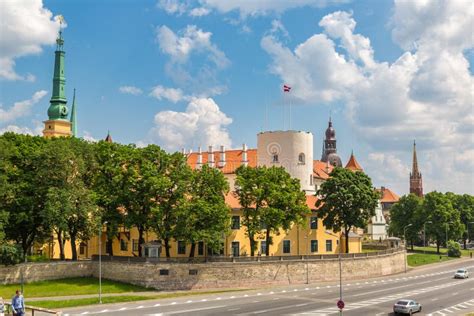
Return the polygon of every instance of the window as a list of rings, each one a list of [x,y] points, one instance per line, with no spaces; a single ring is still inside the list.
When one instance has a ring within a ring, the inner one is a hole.
[[[267,241],[261,241],[261,245],[260,254],[266,254],[267,247],[266,242]]]
[[[318,251],[318,241],[316,240],[311,240],[311,253],[319,252]]]
[[[312,216],[310,222],[310,228],[313,229],[317,229],[318,227],[318,218],[314,216]]]
[[[160,269],[159,274],[162,275],[169,275],[169,270],[167,269]]]
[[[87,244],[83,242],[80,243],[79,251],[80,255],[84,255],[86,254]]]
[[[313,185],[313,176],[314,175],[310,174],[310,185]]]
[[[232,242],[232,254],[234,257],[238,257],[240,254],[240,246],[239,242]]]
[[[198,255],[202,256],[203,254],[204,256],[204,242],[200,241],[198,244]]]
[[[178,254],[186,254],[186,243],[183,241],[178,241]]]
[[[196,269],[190,269],[189,271],[189,275],[198,275],[198,270]]]
[[[332,252],[332,240],[326,240],[326,252]]]
[[[233,230],[237,230],[240,229],[240,216],[232,216],[232,222],[231,227]]]
[[[278,154],[273,154],[273,163],[278,163],[279,161],[279,159]]]
[[[305,164],[305,157],[304,153],[300,153],[298,157],[298,160],[299,164]]]
[[[112,248],[113,244],[112,241],[107,241],[106,244],[105,249],[106,247],[106,251],[104,251],[108,254],[111,254],[112,252]]]
[[[122,239],[120,241],[120,250],[123,251],[128,251],[128,242],[126,240]]]
[[[138,252],[139,250],[139,244],[137,239],[133,239],[132,242],[132,251],[134,252]]]
[[[287,254],[292,252],[291,251],[290,240],[284,240],[283,243],[283,253]]]

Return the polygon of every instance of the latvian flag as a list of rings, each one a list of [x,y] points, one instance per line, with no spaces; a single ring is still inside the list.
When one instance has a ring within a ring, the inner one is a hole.
[[[283,86],[283,91],[286,92],[290,92],[291,88],[291,87],[285,84]]]

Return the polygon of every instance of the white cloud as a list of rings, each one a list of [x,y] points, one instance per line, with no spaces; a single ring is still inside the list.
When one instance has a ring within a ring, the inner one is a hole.
[[[176,103],[184,99],[186,100],[190,98],[189,97],[184,95],[182,90],[178,88],[179,89],[171,88],[167,88],[160,85],[156,85],[152,90],[150,94],[150,96],[151,96],[159,100],[166,99],[174,103]]]
[[[188,105],[184,112],[168,111],[163,111],[156,114],[154,119],[156,127],[152,128],[149,134],[149,142],[155,142],[169,150],[178,150],[182,148],[194,148],[198,146],[204,146],[211,145],[215,146],[222,145],[229,147],[232,145],[231,139],[226,126],[232,123],[232,119],[222,112],[219,107],[212,98],[193,98]]]
[[[346,3],[350,0],[294,0],[290,1],[274,0],[261,0],[257,1],[239,0],[228,1],[216,0],[202,0],[201,3],[204,6],[215,9],[222,13],[227,13],[233,11],[238,11],[242,17],[264,15],[271,13],[281,13],[287,10],[306,6],[319,8],[334,4]]]
[[[42,53],[42,45],[49,45],[54,44],[60,26],[58,20],[53,18],[53,14],[47,9],[43,7],[42,0],[26,0],[24,1],[0,1],[0,10],[1,14],[0,27],[1,31],[0,42],[0,78],[7,80],[25,80],[30,81],[34,80],[34,76],[30,74],[22,75],[15,72],[15,59],[24,56]]]
[[[272,58],[270,71],[278,75],[282,82],[292,85],[292,94],[302,102],[316,104],[337,102],[347,104],[344,112],[357,135],[377,152],[383,151],[387,155],[381,163],[396,166],[397,159],[404,162],[407,157],[402,155],[412,148],[408,145],[414,137],[423,147],[423,162],[430,166],[425,173],[425,184],[436,182],[438,190],[442,188],[450,189],[445,184],[452,184],[451,190],[465,191],[474,189],[472,182],[474,167],[465,161],[474,160],[474,147],[473,130],[474,116],[472,111],[474,83],[464,51],[474,48],[473,34],[469,25],[474,18],[474,7],[465,1],[396,1],[392,21],[394,41],[407,50],[393,63],[375,61],[373,49],[368,38],[356,32],[356,22],[349,12],[334,12],[322,18],[319,24],[324,30],[324,34],[315,34],[291,50],[274,37],[266,35],[260,43]],[[371,155],[367,160],[375,163],[377,156]],[[459,181],[452,181],[449,175],[455,175]]]
[[[132,86],[121,86],[119,89],[120,92],[126,94],[137,95],[141,95],[143,91],[139,88]]]
[[[90,132],[86,131],[85,130],[82,138],[87,141],[92,142],[98,142],[98,139],[94,138]]]
[[[32,98],[14,103],[9,109],[5,110],[0,106],[0,124],[10,122],[22,117],[29,115],[34,104],[38,103],[48,92],[44,90],[40,90],[33,94]]]
[[[181,1],[175,0],[160,0],[157,4],[158,8],[160,8],[164,10],[169,14],[173,14],[180,15],[187,11],[187,5]]]
[[[209,14],[210,14],[211,10],[207,8],[203,7],[198,7],[190,10],[189,15],[189,16],[196,17],[200,17],[205,16]]]
[[[39,121],[33,121],[34,126],[33,130],[29,127],[14,125],[7,125],[6,127],[0,128],[0,135],[5,133],[7,132],[11,132],[19,134],[36,135],[42,135],[42,132],[44,128],[44,125]]]

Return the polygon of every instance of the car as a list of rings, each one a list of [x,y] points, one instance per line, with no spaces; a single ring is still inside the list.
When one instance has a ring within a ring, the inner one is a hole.
[[[403,300],[399,300],[394,304],[393,309],[393,311],[395,315],[400,314],[406,314],[411,315],[416,312],[421,312],[423,306],[414,300],[406,299],[401,299]]]
[[[455,280],[457,278],[463,278],[461,279],[469,278],[469,271],[466,269],[459,269],[455,272],[454,276]]]

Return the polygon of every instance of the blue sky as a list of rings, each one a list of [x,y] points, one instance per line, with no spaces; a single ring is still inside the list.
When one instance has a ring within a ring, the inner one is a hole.
[[[102,139],[110,131],[115,142],[140,144],[155,143],[171,150],[221,144],[236,148],[245,142],[253,148],[256,144],[256,134],[263,130],[288,129],[288,104],[292,103],[291,128],[314,133],[315,158],[319,158],[323,135],[330,111],[337,133],[338,151],[345,164],[352,149],[377,186],[386,185],[402,195],[407,192],[413,138],[417,139],[421,171],[424,175],[425,190],[473,192],[474,147],[473,142],[472,79],[473,41],[466,25],[472,25],[473,14],[466,1],[435,1],[424,4],[392,1],[242,1],[174,1],[170,0],[148,1],[49,1],[31,0],[19,2],[9,0],[2,2],[3,20],[0,33],[0,129],[39,134],[49,104],[54,56],[54,40],[59,26],[54,17],[62,13],[67,23],[64,33],[68,100],[71,105],[73,88],[77,89],[79,135],[89,139]],[[283,95],[281,87],[285,82],[293,87],[291,95]]]

